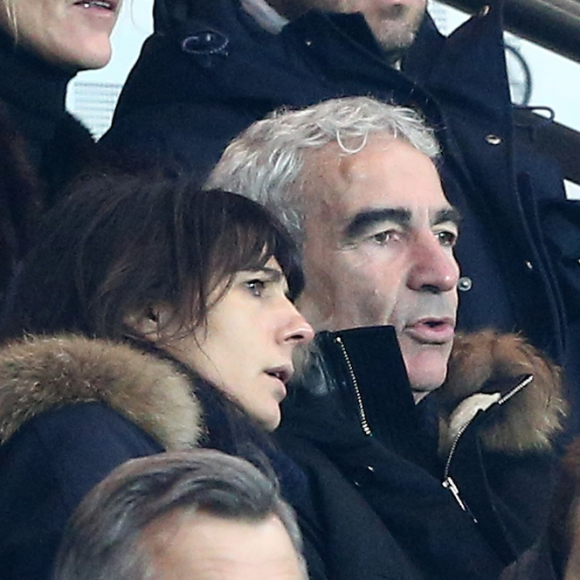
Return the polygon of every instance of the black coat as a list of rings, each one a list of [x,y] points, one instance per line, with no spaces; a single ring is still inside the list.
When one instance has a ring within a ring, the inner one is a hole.
[[[321,334],[318,338],[322,358],[284,406],[284,420],[277,434],[281,445],[307,472],[325,530],[328,576],[334,580],[358,578],[373,579],[487,580],[497,579],[502,569],[533,543],[543,529],[552,488],[554,458],[548,446],[541,449],[534,440],[540,429],[528,441],[515,425],[520,421],[523,428],[527,417],[516,418],[508,407],[493,406],[477,415],[448,452],[437,452],[439,409],[431,395],[415,407],[393,328],[380,327]],[[511,400],[515,406],[527,406],[522,397],[532,400],[547,386],[546,398],[555,401],[549,382],[528,386]],[[502,425],[502,445],[491,446],[483,434],[491,424]],[[537,399],[538,414],[550,415],[546,406]],[[465,385],[462,397],[473,391],[475,385]],[[438,399],[449,386],[444,385]]]
[[[4,33],[0,31],[0,147],[0,303],[16,265],[28,251],[34,240],[35,231],[44,212],[56,202],[69,182],[85,167],[93,163],[98,150],[90,133],[83,125],[65,110],[66,89],[73,73],[45,62],[18,45]]]
[[[137,151],[204,175],[219,157],[228,141],[250,124],[280,106],[300,107],[339,96],[366,95],[419,108],[436,130],[444,148],[442,173],[447,194],[463,215],[463,226],[456,252],[463,274],[473,281],[471,289],[461,293],[459,326],[467,331],[491,326],[503,331],[520,331],[557,361],[563,362],[570,312],[577,310],[575,299],[566,313],[558,281],[559,262],[549,257],[538,200],[552,199],[565,205],[563,183],[556,164],[533,153],[533,126],[515,128],[505,65],[502,28],[503,0],[485,2],[487,8],[447,38],[442,37],[428,18],[403,63],[402,73],[386,63],[363,17],[358,14],[326,14],[313,11],[287,25],[278,36],[265,31],[240,7],[239,0],[157,0],[156,32],[145,43],[140,58],[130,74],[118,104],[113,125],[104,142],[126,151]],[[580,357],[575,338],[567,361],[572,381],[580,381]],[[580,272],[574,259],[569,264],[580,286]]]

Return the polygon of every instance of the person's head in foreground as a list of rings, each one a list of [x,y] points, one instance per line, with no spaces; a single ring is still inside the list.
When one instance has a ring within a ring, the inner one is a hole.
[[[416,401],[443,383],[454,336],[459,270],[453,251],[457,239],[459,215],[444,196],[435,163],[440,150],[432,132],[414,110],[382,103],[362,96],[327,101],[303,110],[280,112],[255,123],[230,144],[208,180],[208,187],[229,187],[262,203],[278,215],[302,246],[304,264],[305,288],[297,303],[309,322],[318,330],[338,330],[362,326],[393,325],[396,331]]]
[[[78,1],[68,0],[0,0],[0,28],[19,45],[51,65],[72,71],[101,68],[107,64],[111,57],[110,37],[118,17],[123,0],[82,0]]]
[[[276,483],[244,460],[212,450],[195,450],[187,452],[174,452],[133,460],[119,467],[89,493],[76,510],[64,535],[56,565],[54,580],[214,580],[308,580],[301,552],[301,537],[293,511],[280,497]]]
[[[146,348],[158,349],[188,366],[232,399],[269,431],[276,428],[280,420],[279,404],[286,395],[286,385],[293,372],[292,356],[296,347],[312,339],[313,331],[291,301],[302,290],[302,274],[295,245],[283,226],[264,207],[242,196],[218,190],[201,192],[193,184],[164,180],[116,177],[109,179],[87,179],[49,217],[39,245],[32,251],[13,290],[12,303],[6,322],[8,335],[73,332],[92,337],[128,341]]]

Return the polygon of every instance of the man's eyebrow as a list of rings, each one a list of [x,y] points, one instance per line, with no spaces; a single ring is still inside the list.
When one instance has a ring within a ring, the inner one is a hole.
[[[462,217],[460,213],[456,208],[452,207],[448,207],[437,211],[432,222],[433,225],[437,225],[448,222],[455,224],[458,228],[462,220]]]
[[[346,228],[344,237],[346,241],[355,239],[372,227],[383,222],[393,222],[402,225],[407,225],[411,220],[411,214],[410,210],[403,208],[382,208],[362,211],[357,213],[348,223]]]

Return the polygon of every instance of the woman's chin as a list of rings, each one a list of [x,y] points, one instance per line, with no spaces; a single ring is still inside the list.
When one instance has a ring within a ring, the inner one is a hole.
[[[76,72],[86,70],[100,69],[107,65],[111,59],[112,53],[112,49],[108,36],[104,39],[96,39],[92,41],[85,39],[76,43],[71,40],[61,46],[56,46],[36,51],[44,60],[62,69]]]
[[[71,63],[72,67],[79,71],[99,69],[104,67],[110,62],[112,55],[112,51],[110,41],[108,39],[104,42],[92,43],[91,45],[85,46],[83,50],[79,50],[77,54],[71,56]]]

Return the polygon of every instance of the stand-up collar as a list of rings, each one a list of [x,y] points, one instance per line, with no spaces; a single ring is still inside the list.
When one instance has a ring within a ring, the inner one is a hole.
[[[0,31],[0,69],[2,73],[0,81],[0,98],[8,108],[13,124],[24,136],[29,146],[33,161],[38,161],[45,143],[52,137],[56,125],[65,115],[65,102],[67,85],[75,73],[49,64],[23,48],[14,44],[13,38]]]

